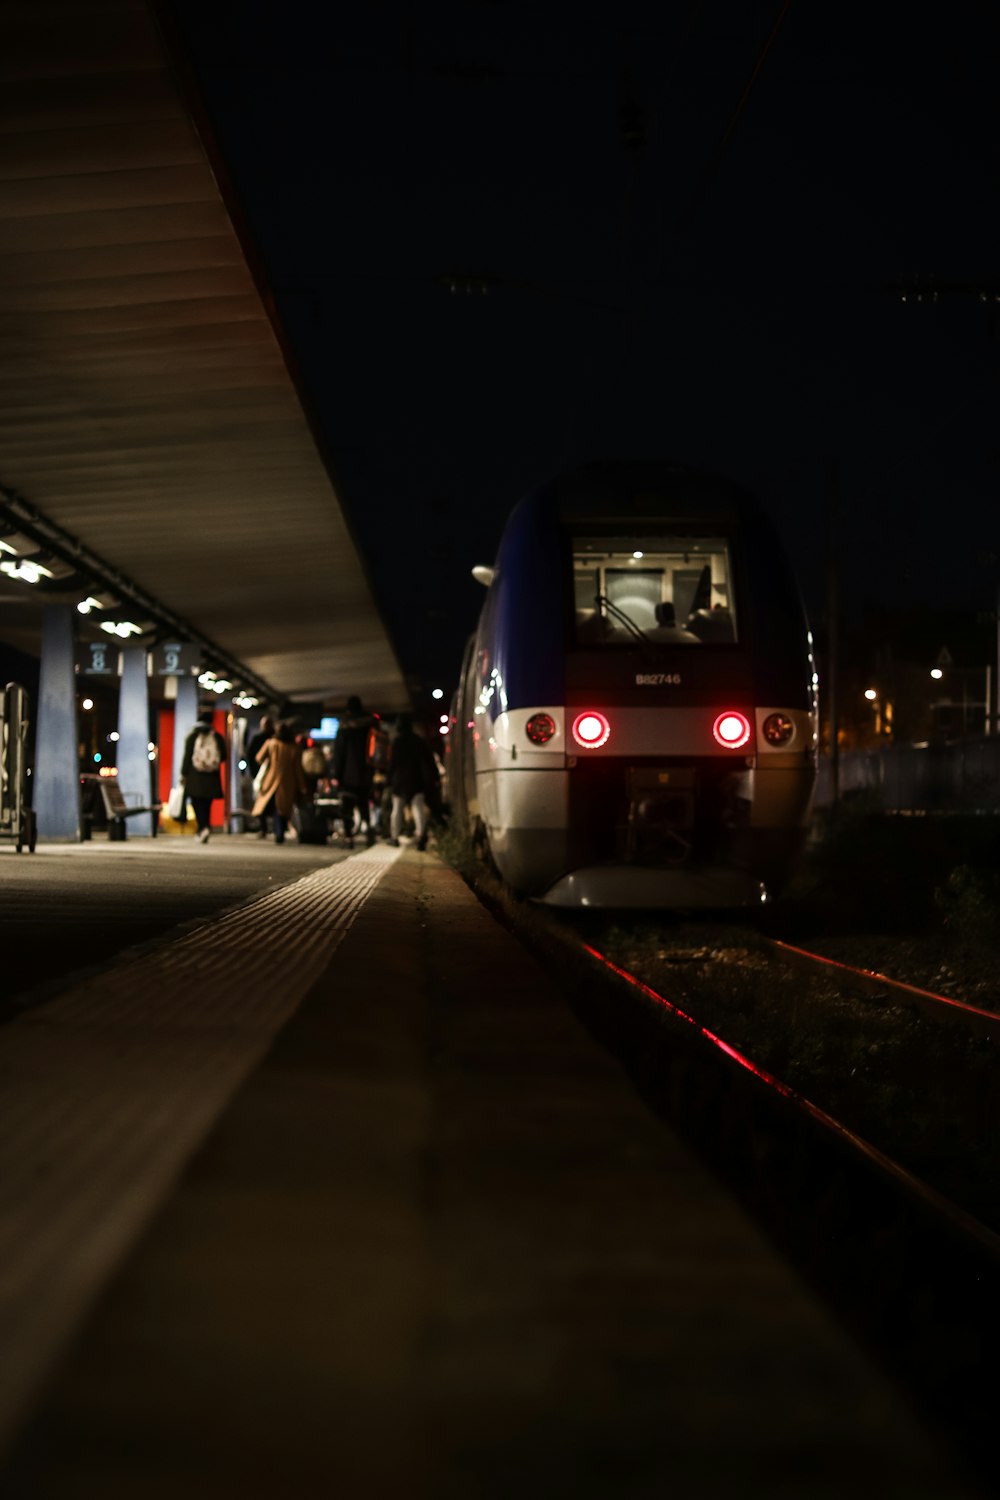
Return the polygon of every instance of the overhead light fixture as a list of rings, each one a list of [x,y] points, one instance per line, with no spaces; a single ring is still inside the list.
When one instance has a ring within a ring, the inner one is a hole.
[[[3,530],[3,534],[0,540],[0,551],[17,556],[25,557],[39,552],[42,547],[42,543],[27,533],[21,532],[8,525]]]
[[[100,601],[91,595],[77,603],[77,609],[81,614],[86,615],[90,614],[94,609],[102,607]]]
[[[49,578],[53,576],[50,570],[42,565],[26,559],[16,561],[6,560],[0,561],[0,571],[10,577],[32,584],[37,584],[41,578]]]
[[[123,639],[127,639],[134,634],[138,635],[142,633],[141,627],[130,621],[121,621],[117,622],[105,621],[101,623],[101,629],[108,633]]]

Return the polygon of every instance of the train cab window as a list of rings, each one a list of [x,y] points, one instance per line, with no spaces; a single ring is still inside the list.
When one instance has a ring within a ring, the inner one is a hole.
[[[735,643],[737,636],[730,549],[725,537],[629,535],[625,536],[574,535],[572,539],[576,644],[583,646],[625,647],[643,640],[662,645],[711,645]]]

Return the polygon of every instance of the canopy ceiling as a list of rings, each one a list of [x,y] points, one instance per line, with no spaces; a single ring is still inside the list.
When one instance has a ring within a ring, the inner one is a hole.
[[[273,324],[266,291],[256,279],[161,38],[152,4],[137,0],[5,0],[0,30],[0,485],[17,493],[274,687],[281,697],[339,702],[353,692],[388,712],[408,705],[406,685]],[[31,650],[41,599],[31,585],[3,578],[0,593],[0,638]]]

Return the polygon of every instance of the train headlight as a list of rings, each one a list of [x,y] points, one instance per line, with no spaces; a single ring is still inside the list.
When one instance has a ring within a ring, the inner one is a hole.
[[[749,721],[742,713],[728,709],[717,717],[713,726],[713,733],[716,740],[723,747],[729,749],[739,749],[747,743],[751,733]]]
[[[786,746],[793,738],[795,731],[794,721],[788,715],[781,713],[772,713],[762,723],[762,735],[769,745],[776,747]]]
[[[536,713],[530,717],[525,726],[525,731],[529,740],[536,745],[544,745],[555,735],[557,728],[555,720],[548,713]]]
[[[611,727],[607,718],[599,711],[589,710],[578,715],[573,723],[572,732],[575,741],[583,748],[598,748],[604,745],[610,737]]]

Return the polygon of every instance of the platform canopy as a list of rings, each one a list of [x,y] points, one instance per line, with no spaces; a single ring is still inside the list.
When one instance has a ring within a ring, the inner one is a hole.
[[[155,6],[145,0],[4,0],[0,28],[0,484],[127,576],[289,699],[341,702],[352,692],[388,712],[407,706],[410,697],[293,370],[250,239],[244,231],[172,41],[161,34]],[[35,651],[42,592],[23,580],[0,575],[0,640]]]

